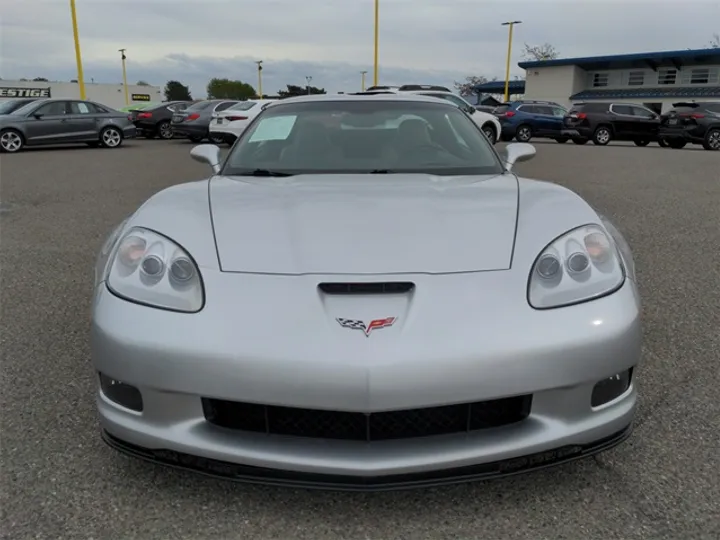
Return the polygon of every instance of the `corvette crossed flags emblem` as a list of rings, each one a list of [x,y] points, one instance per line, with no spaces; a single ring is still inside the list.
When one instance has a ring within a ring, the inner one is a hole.
[[[386,317],[388,318],[376,319],[366,323],[361,320],[341,318],[336,319],[339,324],[344,328],[362,330],[366,337],[369,337],[370,333],[375,330],[391,326],[396,322],[397,318],[395,317]]]

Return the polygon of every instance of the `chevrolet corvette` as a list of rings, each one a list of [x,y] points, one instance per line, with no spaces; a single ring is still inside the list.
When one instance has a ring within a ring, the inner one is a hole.
[[[497,151],[474,122],[456,106],[427,96],[345,95],[301,96],[269,104],[252,121],[223,159],[215,145],[195,146],[190,155],[213,170],[209,179],[177,184],[152,196],[109,234],[96,261],[91,330],[92,359],[97,378],[97,403],[103,441],[120,452],[160,464],[240,481],[341,490],[387,490],[491,478],[573,461],[612,448],[630,436],[638,398],[634,373],[641,356],[640,302],[631,250],[617,227],[577,194],[555,183],[524,178],[513,172],[515,164],[535,156],[535,147],[517,142]]]

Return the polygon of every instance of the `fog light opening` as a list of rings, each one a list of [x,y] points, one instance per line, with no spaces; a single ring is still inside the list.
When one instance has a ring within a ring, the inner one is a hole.
[[[627,391],[630,386],[633,368],[627,370],[616,374],[606,379],[601,380],[594,386],[591,398],[591,407],[598,407],[610,402],[619,397]]]
[[[134,411],[139,412],[143,412],[143,403],[142,396],[138,388],[118,380],[109,377],[99,372],[100,385],[102,392],[108,399],[121,406]]]

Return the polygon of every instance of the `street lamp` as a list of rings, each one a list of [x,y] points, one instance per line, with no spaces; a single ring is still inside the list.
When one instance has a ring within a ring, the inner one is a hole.
[[[374,68],[373,85],[376,86],[378,85],[379,55],[379,0],[375,0],[374,5]]]
[[[262,60],[254,62],[257,64],[258,78],[258,95],[259,99],[263,99],[262,86],[262,65],[263,61]]]
[[[305,76],[306,80],[307,84],[306,85],[307,93],[309,96],[310,92],[310,84],[312,80],[312,76]]]
[[[366,87],[365,82],[367,71],[361,71],[361,91],[363,91],[364,92]]]
[[[79,38],[75,4],[75,0],[70,0],[70,5],[72,24],[74,39],[75,50],[78,76],[77,77],[80,93],[80,99],[85,100],[86,96],[83,73],[82,61]]]
[[[126,57],[125,53],[126,49],[119,49],[119,52],[121,52],[122,67],[123,79],[124,90],[124,94],[126,105],[129,105],[128,88],[127,78],[126,71]]]
[[[509,33],[508,48],[506,68],[506,73],[504,99],[505,103],[509,101],[509,89],[510,67],[512,44],[513,31],[514,25],[523,23],[521,21],[511,21],[500,24],[504,26],[509,26]]]

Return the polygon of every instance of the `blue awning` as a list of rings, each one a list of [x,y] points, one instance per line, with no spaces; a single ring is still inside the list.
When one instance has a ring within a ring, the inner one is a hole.
[[[673,66],[678,67],[684,65],[714,65],[720,63],[720,49],[716,48],[704,49],[665,51],[629,54],[599,56],[593,57],[568,58],[538,61],[527,61],[521,62],[517,65],[524,69],[574,65],[587,70],[615,69],[650,66],[655,69],[659,66]]]
[[[493,81],[477,85],[473,88],[476,93],[496,94],[504,94],[505,90],[505,81]],[[509,94],[525,94],[525,81],[509,81]]]
[[[683,98],[720,98],[720,86],[705,86],[701,87],[660,87],[644,88],[622,89],[595,89],[585,90],[570,96],[570,100],[591,100],[614,99],[652,99]]]

